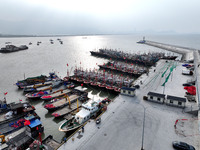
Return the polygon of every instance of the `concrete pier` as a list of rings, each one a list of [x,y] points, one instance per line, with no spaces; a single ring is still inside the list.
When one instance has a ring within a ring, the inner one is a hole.
[[[166,50],[180,54],[183,56],[182,59],[183,60],[190,60],[194,59],[193,56],[193,51],[196,49],[184,47],[172,45],[168,44],[160,43],[152,41],[144,40],[146,41],[141,44],[145,44],[151,46],[152,46]]]

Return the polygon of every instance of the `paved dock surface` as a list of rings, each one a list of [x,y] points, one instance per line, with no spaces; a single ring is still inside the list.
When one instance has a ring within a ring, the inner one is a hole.
[[[169,150],[173,149],[172,145],[172,141],[181,141],[186,142],[192,145],[197,149],[200,149],[200,145],[199,144],[200,138],[198,130],[198,119],[192,115],[184,112],[184,109],[165,105],[143,100],[143,97],[150,91],[168,94],[170,95],[184,97],[186,91],[183,88],[182,84],[193,77],[182,75],[182,63],[177,63],[176,69],[174,69],[173,74],[165,85],[165,89],[163,89],[162,83],[165,79],[160,76],[167,61],[163,60],[158,62],[156,67],[152,67],[148,76],[144,73],[136,82],[136,84],[143,82],[140,89],[136,91],[136,97],[131,97],[119,95],[108,107],[108,109],[101,117],[101,122],[98,126],[93,119],[85,125],[84,133],[78,132],[71,137],[68,141],[58,148],[60,150],[108,150],[140,150],[142,143],[142,132],[144,109],[146,110],[146,115],[144,133],[144,149],[153,150]],[[179,122],[175,130],[174,126],[176,119],[187,119],[187,120]],[[187,102],[185,106],[189,107],[197,105],[196,103]]]
[[[193,60],[194,60],[195,72],[195,80],[197,95],[196,97],[198,106],[200,108],[200,92],[199,94],[200,86],[200,55],[200,50],[192,48],[178,46],[167,44],[160,43],[152,41],[144,40],[140,43],[156,47],[170,51],[175,52],[181,54],[182,54],[182,60],[186,61],[187,62]],[[200,110],[199,110],[198,114],[198,118],[200,118]],[[200,132],[200,120],[199,122],[199,134]]]

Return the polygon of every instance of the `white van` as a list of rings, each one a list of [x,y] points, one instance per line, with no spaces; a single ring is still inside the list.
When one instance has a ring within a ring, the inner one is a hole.
[[[182,74],[187,75],[193,75],[193,72],[190,70],[186,69],[182,69]]]

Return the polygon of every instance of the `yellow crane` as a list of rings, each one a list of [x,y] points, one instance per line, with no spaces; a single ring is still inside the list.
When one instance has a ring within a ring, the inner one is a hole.
[[[70,99],[68,95],[65,95],[66,101],[68,98],[69,105],[70,110],[71,108],[71,104]]]
[[[79,112],[79,107],[78,98],[77,101],[77,112]]]
[[[5,135],[0,135],[0,138],[3,140],[0,142],[5,143],[6,142],[5,139]]]

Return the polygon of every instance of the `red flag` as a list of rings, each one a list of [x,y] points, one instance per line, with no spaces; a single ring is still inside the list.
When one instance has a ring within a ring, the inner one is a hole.
[[[21,99],[18,101],[23,101]]]
[[[67,65],[68,67],[68,64]]]
[[[9,92],[5,92],[4,95],[7,95],[8,93]]]

